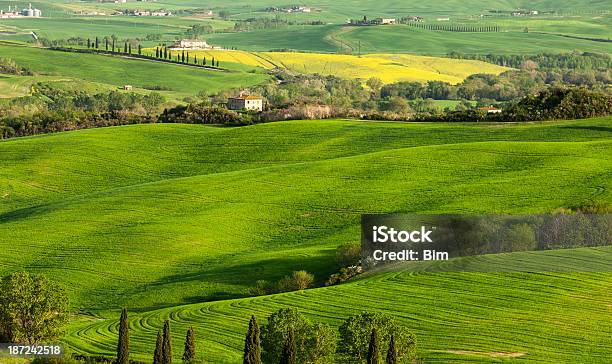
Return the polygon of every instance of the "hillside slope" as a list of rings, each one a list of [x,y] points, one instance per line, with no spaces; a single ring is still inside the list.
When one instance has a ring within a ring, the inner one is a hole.
[[[255,314],[261,323],[271,313],[280,308],[296,307],[313,321],[339,326],[346,317],[366,310],[385,312],[395,317],[417,335],[418,354],[425,363],[496,363],[509,361],[523,363],[568,363],[573,362],[608,363],[612,352],[612,323],[609,319],[612,309],[612,273],[464,273],[399,272],[383,274],[337,286],[262,297],[181,306],[130,315],[131,353],[143,360],[150,360],[154,347],[156,333],[166,318],[171,321],[175,348],[181,348],[184,331],[192,325],[196,330],[198,350],[201,358],[213,363],[235,363],[240,361],[244,337],[250,315]],[[612,249],[605,247],[531,253],[516,253],[486,256],[479,260],[483,268],[502,259],[508,266],[528,260],[538,260],[542,269],[555,269],[561,256],[565,262],[563,268],[580,271],[585,260],[606,264],[609,270],[612,259]],[[117,319],[105,320],[85,317],[74,323],[66,340],[76,351],[112,355],[116,344]]]
[[[3,165],[0,174],[4,211],[0,216],[1,273],[22,269],[46,273],[67,284],[74,307],[99,311],[110,310],[129,303],[134,308],[145,309],[223,298],[241,297],[259,279],[275,280],[299,268],[311,271],[322,281],[333,271],[333,249],[341,243],[359,240],[358,224],[361,213],[390,212],[493,212],[520,213],[549,211],[559,207],[610,199],[611,142],[604,126],[609,119],[530,125],[468,125],[369,123],[346,121],[304,121],[234,128],[175,125],[148,125],[92,130],[0,142]]]

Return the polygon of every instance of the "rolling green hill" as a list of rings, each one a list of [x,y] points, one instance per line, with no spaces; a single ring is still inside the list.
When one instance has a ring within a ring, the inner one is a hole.
[[[109,88],[119,89],[124,85],[129,84],[143,92],[145,87],[162,86],[171,90],[159,92],[169,98],[180,99],[190,96],[194,96],[201,91],[205,91],[210,94],[232,88],[245,87],[264,82],[268,76],[262,73],[209,71],[203,69],[157,62],[99,55],[61,52],[31,47],[0,44],[0,53],[3,57],[12,59],[21,66],[26,67],[43,76],[57,76],[79,81],[107,84]]]
[[[102,129],[10,140],[0,143],[0,191],[2,211],[0,218],[0,246],[7,253],[0,255],[1,273],[22,269],[48,273],[67,285],[74,307],[102,312],[129,304],[134,310],[244,296],[257,279],[275,280],[293,270],[306,269],[323,281],[333,270],[333,249],[341,243],[359,240],[358,225],[360,213],[387,212],[541,212],[596,200],[609,202],[610,160],[609,118],[582,121],[526,125],[422,124],[377,123],[335,120],[283,122],[240,128],[226,128],[186,125],[143,125]]]
[[[151,360],[156,334],[166,318],[171,321],[175,348],[182,348],[184,331],[192,325],[196,330],[198,351],[204,360],[217,363],[239,363],[249,317],[254,314],[262,321],[275,310],[289,306],[296,307],[314,321],[339,326],[346,317],[365,311],[379,311],[391,314],[417,335],[418,355],[427,363],[498,363],[507,361],[525,363],[563,363],[574,362],[607,363],[612,353],[612,322],[608,318],[612,309],[612,273],[453,273],[400,272],[382,274],[338,286],[253,298],[188,305],[130,315],[131,349],[140,360]],[[559,268],[548,259],[563,257],[566,263],[564,268],[580,270],[585,260],[611,266],[612,249],[607,247],[530,253],[515,253],[482,257],[479,263],[485,266],[503,260],[507,266],[527,260],[538,261],[540,269]],[[72,325],[66,340],[75,350],[112,356],[116,346],[117,321],[83,316]]]

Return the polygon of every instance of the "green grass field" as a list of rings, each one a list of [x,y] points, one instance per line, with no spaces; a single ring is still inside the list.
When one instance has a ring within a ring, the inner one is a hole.
[[[612,310],[612,273],[452,273],[401,272],[382,274],[339,286],[261,297],[188,305],[135,314],[130,317],[131,349],[142,360],[150,360],[154,347],[155,335],[167,318],[171,321],[174,348],[182,348],[183,335],[188,327],[195,326],[200,357],[212,363],[235,363],[240,361],[244,337],[249,317],[254,314],[262,321],[275,310],[289,306],[296,307],[315,322],[325,322],[337,328],[347,316],[366,311],[388,312],[417,335],[418,354],[425,363],[491,363],[508,362],[531,363],[564,363],[573,362],[606,363],[612,354],[612,322],[608,318]],[[73,323],[66,341],[76,350],[112,356],[116,345],[117,321],[84,316]],[[585,260],[610,266],[612,251],[609,247],[548,252],[503,254],[504,265],[511,266],[513,261],[539,260],[539,269],[547,269],[547,259],[563,256],[566,260],[565,268],[580,270]],[[497,256],[482,258],[480,264],[495,263]],[[559,266],[550,264],[551,269]]]
[[[163,86],[169,88],[169,91],[158,91],[170,99],[180,99],[190,96],[194,96],[202,90],[212,94],[222,90],[247,87],[251,85],[264,82],[268,76],[262,73],[253,73],[242,71],[223,72],[206,70],[185,66],[142,60],[129,59],[100,55],[69,53],[30,47],[0,44],[0,53],[2,57],[11,58],[20,65],[28,68],[43,76],[56,76],[94,83],[105,84],[112,88],[118,89],[127,84],[143,91],[144,87]]]
[[[292,270],[308,269],[322,282],[333,270],[333,249],[341,243],[358,240],[359,215],[368,212],[500,212],[511,213],[542,212],[595,200],[609,201],[610,165],[609,118],[585,121],[527,125],[464,125],[375,123],[348,121],[297,121],[236,128],[159,124],[102,129],[10,140],[1,143],[0,188],[1,203],[0,246],[10,253],[0,255],[2,273],[21,268],[46,273],[67,284],[74,308],[102,312],[127,304],[138,310],[223,298],[242,297],[257,279],[278,279]]]
[[[333,251],[338,244],[359,240],[359,217],[361,213],[386,212],[450,213],[489,212],[520,213],[543,212],[593,201],[610,201],[611,144],[608,119],[528,124],[430,124],[384,123],[334,120],[285,122],[238,128],[163,124],[116,127],[0,141],[0,250],[0,274],[22,269],[48,275],[66,286],[73,310],[82,314],[73,318],[66,341],[79,352],[111,354],[115,340],[113,332],[116,309],[125,306],[140,314],[132,317],[133,356],[148,359],[153,337],[163,317],[171,317],[177,330],[193,324],[199,332],[201,351],[212,362],[233,362],[239,357],[245,318],[254,311],[261,316],[285,304],[299,307],[312,317],[336,325],[350,313],[364,309],[386,311],[396,315],[419,334],[422,355],[429,362],[467,361],[494,362],[502,359],[494,354],[521,355],[516,360],[536,362],[547,359],[559,362],[588,357],[594,362],[604,362],[609,346],[609,314],[611,275],[604,273],[527,274],[523,273],[390,273],[337,287],[268,297],[241,299],[258,279],[275,280],[294,270],[307,269],[321,281],[333,272]],[[591,250],[571,254],[570,259],[601,259]],[[609,262],[609,250],[602,250],[601,263]],[[219,299],[239,300],[201,303]],[[176,346],[182,335],[175,333]]]

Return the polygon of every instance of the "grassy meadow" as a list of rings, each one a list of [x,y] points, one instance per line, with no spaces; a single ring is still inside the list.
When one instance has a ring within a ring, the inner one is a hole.
[[[0,143],[0,197],[0,247],[9,253],[0,256],[1,273],[21,269],[47,273],[67,285],[74,308],[102,312],[126,305],[137,310],[243,296],[258,279],[276,280],[293,270],[306,269],[322,281],[333,271],[333,251],[338,244],[359,240],[358,225],[360,213],[411,212],[435,213],[490,212],[521,213],[551,211],[558,207],[609,200],[610,162],[609,118],[583,121],[526,125],[465,125],[376,123],[334,120],[285,122],[238,128],[158,124],[99,129],[9,140]]]
[[[239,363],[249,317],[254,314],[262,321],[275,310],[289,306],[297,308],[315,322],[325,322],[337,328],[347,316],[365,311],[387,312],[417,335],[417,354],[425,363],[491,363],[508,362],[531,363],[560,363],[575,362],[606,363],[611,354],[612,323],[608,318],[612,309],[611,303],[612,273],[466,273],[396,272],[376,275],[338,286],[253,298],[194,304],[132,314],[130,318],[132,352],[141,360],[150,360],[154,347],[155,335],[166,319],[170,320],[173,333],[173,347],[181,348],[184,331],[192,325],[196,330],[198,350],[202,359],[217,363]],[[116,345],[117,319],[105,320],[95,317],[82,316],[72,323],[66,342],[76,350],[112,355]],[[547,259],[565,257],[567,269],[580,270],[585,260],[610,266],[612,250],[607,247],[550,252],[502,254],[504,265],[539,258],[540,268],[547,269]],[[496,255],[481,259],[481,264],[494,263]],[[557,265],[549,264],[554,270]]]
[[[234,71],[230,72],[212,71],[180,65],[174,65],[166,63],[90,54],[69,53],[24,46],[6,44],[0,44],[0,54],[4,57],[12,59],[20,65],[26,67],[43,76],[56,76],[91,83],[105,84],[110,88],[118,89],[127,84],[131,85],[138,91],[144,92],[146,88],[154,86],[161,86],[169,90],[159,92],[170,99],[181,99],[185,97],[193,96],[202,91],[212,94],[222,90],[234,88],[242,88],[263,82],[269,77],[262,73],[244,72]],[[20,81],[10,81],[16,84]]]

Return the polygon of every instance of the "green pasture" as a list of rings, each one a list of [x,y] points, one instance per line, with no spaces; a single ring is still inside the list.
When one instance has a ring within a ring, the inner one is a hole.
[[[321,282],[334,270],[333,251],[339,244],[359,240],[358,224],[361,213],[410,212],[435,213],[489,212],[510,213],[544,212],[594,201],[609,201],[610,161],[609,118],[583,121],[526,125],[424,124],[374,123],[335,120],[285,122],[238,128],[159,124],[100,129],[10,140],[0,143],[0,195],[2,199],[0,222],[0,274],[22,269],[45,273],[67,285],[74,309],[102,312],[128,305],[137,310],[244,296],[257,279],[275,280],[294,270],[307,269]]]
[[[235,70],[231,72],[212,71],[191,67],[144,60],[129,59],[102,55],[70,53],[31,47],[0,45],[0,53],[2,57],[11,58],[20,65],[29,68],[42,76],[58,76],[90,82],[106,84],[116,89],[128,84],[141,89],[152,86],[163,86],[171,89],[167,91],[158,91],[170,99],[180,99],[184,97],[193,96],[203,90],[210,94],[232,88],[241,88],[266,81],[267,75],[260,73],[240,72]]]
[[[381,274],[337,286],[269,296],[195,304],[130,314],[131,352],[137,359],[150,360],[154,349],[156,334],[167,318],[171,323],[175,359],[179,360],[185,331],[191,326],[195,328],[199,358],[216,363],[235,363],[240,361],[244,337],[250,316],[257,315],[260,325],[271,312],[286,307],[296,307],[314,322],[322,322],[338,327],[346,317],[365,311],[384,312],[394,317],[417,335],[417,355],[426,363],[568,363],[572,362],[607,363],[612,353],[612,322],[608,319],[612,309],[611,303],[612,273],[463,273],[400,272]],[[117,317],[107,319],[91,316],[82,316],[74,320],[65,341],[76,351],[112,356],[116,347]],[[494,263],[498,257],[508,266],[527,260],[539,260],[542,268],[557,268],[556,264],[547,267],[547,258],[556,261],[560,256],[566,259],[566,268],[580,270],[585,260],[609,265],[612,258],[612,249],[605,247],[531,253],[515,253],[482,257],[481,264]]]

